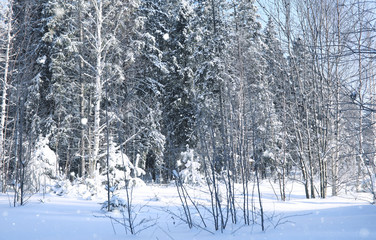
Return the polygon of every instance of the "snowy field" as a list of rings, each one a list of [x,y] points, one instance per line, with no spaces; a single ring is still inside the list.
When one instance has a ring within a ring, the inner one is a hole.
[[[137,216],[134,224],[142,223],[136,227],[136,231],[141,231],[135,236],[126,233],[122,225],[105,216],[104,212],[100,210],[103,199],[84,200],[77,197],[69,196],[62,197],[51,194],[45,196],[35,195],[30,198],[25,206],[15,208],[10,206],[13,196],[5,194],[0,195],[0,240],[56,240],[60,239],[75,240],[98,239],[109,240],[116,239],[194,240],[226,239],[289,240],[307,240],[311,239],[330,240],[339,239],[343,240],[376,239],[376,205],[369,205],[369,196],[365,194],[350,194],[324,199],[304,199],[303,189],[295,183],[289,196],[289,201],[281,202],[277,200],[269,183],[265,181],[262,185],[262,193],[265,212],[265,219],[266,231],[262,232],[258,222],[249,226],[243,224],[242,213],[238,213],[239,224],[229,224],[223,233],[214,231],[210,216],[207,211],[202,210],[203,216],[208,226],[207,230],[196,227],[190,228],[177,216],[182,216],[182,208],[174,186],[163,186],[155,185],[136,188],[133,193],[134,197],[133,202],[134,210]],[[209,200],[205,188],[191,189],[192,197],[203,204]],[[121,219],[121,213],[115,212],[111,216],[117,219]],[[198,218],[194,221],[199,223]]]

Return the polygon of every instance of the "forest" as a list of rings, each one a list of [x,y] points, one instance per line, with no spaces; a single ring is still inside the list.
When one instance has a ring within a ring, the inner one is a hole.
[[[375,2],[363,0],[70,0],[9,0],[1,2],[0,49],[0,192],[14,192],[14,206],[24,204],[27,195],[45,191],[47,186],[78,183],[88,186],[97,180],[108,192],[107,210],[111,210],[110,198],[117,189],[128,189],[142,182],[163,184],[175,181],[184,211],[189,209],[189,196],[184,184],[201,184],[207,187],[216,230],[225,228],[227,221],[237,222],[239,208],[245,224],[251,220],[249,205],[252,184],[257,183],[261,214],[260,181],[276,182],[276,195],[281,201],[286,201],[286,183],[292,181],[302,183],[306,199],[336,196],[343,191],[368,192],[376,202],[376,84],[375,73],[376,39]],[[241,208],[235,199],[238,193],[242,196]],[[193,225],[186,211],[187,223]],[[235,185],[242,187],[236,192]]]

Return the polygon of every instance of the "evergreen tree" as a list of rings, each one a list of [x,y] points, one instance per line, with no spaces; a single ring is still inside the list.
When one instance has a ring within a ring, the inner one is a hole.
[[[17,58],[15,64],[17,71],[15,75],[15,86],[17,90],[15,104],[16,102],[16,117],[15,126],[17,133],[14,138],[16,144],[14,150],[16,161],[14,165],[15,173],[15,182],[20,185],[15,190],[15,198],[14,205],[18,200],[22,206],[24,202],[24,195],[27,190],[25,182],[28,178],[27,173],[28,161],[31,155],[35,150],[36,141],[39,135],[46,136],[50,133],[54,108],[54,102],[48,97],[51,90],[51,72],[49,68],[50,58],[50,43],[47,36],[48,30],[47,21],[48,17],[48,13],[44,10],[48,1],[36,0],[34,1],[14,1],[14,16],[16,24],[14,30],[17,34],[13,43],[18,52],[16,54]]]
[[[164,162],[164,153],[165,137],[162,133],[162,99],[164,92],[164,87],[161,81],[168,72],[167,67],[163,59],[163,51],[167,45],[166,39],[168,35],[168,16],[164,1],[147,0],[141,2],[137,13],[140,20],[139,28],[136,35],[138,48],[134,66],[130,69],[135,72],[135,78],[130,86],[129,91],[130,95],[127,99],[128,105],[128,109],[131,113],[128,118],[128,131],[134,134],[141,130],[127,145],[127,151],[129,156],[133,159],[140,158],[140,162],[145,169],[148,180],[158,181],[160,180]]]
[[[79,43],[78,41],[75,18],[76,9],[74,4],[75,2],[59,0],[51,0],[45,6],[44,14],[48,14],[47,21],[48,30],[44,37],[51,43],[49,56],[51,60],[49,67],[52,74],[51,78],[52,86],[48,97],[54,101],[54,107],[53,124],[51,128],[50,144],[59,158],[59,165],[67,176],[71,170],[78,172],[78,166],[77,159],[79,147],[79,135],[78,131],[80,127],[79,94],[78,94],[80,86],[78,77],[79,73],[77,66],[78,62],[77,56]]]
[[[169,72],[163,79],[164,90],[163,105],[163,113],[164,133],[166,137],[165,156],[165,163],[168,172],[166,176],[168,180],[171,176],[171,171],[177,167],[176,163],[182,152],[190,148],[194,148],[196,144],[196,139],[194,131],[195,125],[194,79],[194,75],[196,67],[193,55],[195,44],[195,35],[193,27],[193,20],[195,17],[192,7],[188,1],[182,0],[182,1],[171,2],[172,6],[169,14],[170,18],[169,20],[171,25],[169,31],[169,36],[166,40],[168,43],[168,49],[165,53],[165,58],[168,63]]]
[[[270,122],[272,142],[270,151],[271,151],[273,158],[273,168],[276,168],[280,186],[280,192],[282,201],[286,199],[285,190],[285,181],[288,170],[288,163],[290,147],[289,140],[291,137],[291,131],[288,130],[290,125],[287,117],[288,113],[289,84],[286,71],[287,63],[282,50],[280,41],[277,39],[277,35],[272,18],[269,17],[269,19],[265,29],[264,38],[264,48],[263,57],[266,62],[265,77],[270,89],[272,96],[272,103],[273,108],[270,108]]]

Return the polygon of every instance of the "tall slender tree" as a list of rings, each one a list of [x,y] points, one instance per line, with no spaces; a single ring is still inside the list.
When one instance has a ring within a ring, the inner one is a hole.
[[[0,121],[0,166],[1,176],[0,174],[2,192],[6,192],[6,187],[9,170],[9,156],[6,151],[6,126],[7,104],[9,101],[8,95],[10,82],[9,78],[10,78],[12,72],[11,65],[11,57],[14,51],[12,48],[12,42],[14,34],[12,30],[13,24],[13,1],[11,0],[8,4],[3,10],[5,15],[4,18],[7,21],[4,30],[3,28],[1,33],[3,36],[4,42],[1,43],[2,48],[2,52],[5,52],[2,58],[2,63],[4,67],[3,72],[2,70],[3,75],[1,83],[2,92],[1,93]]]
[[[188,1],[183,0],[171,3],[170,22],[171,26],[168,32],[169,36],[166,40],[168,44],[165,54],[165,58],[168,62],[169,72],[165,77],[163,82],[164,88],[163,110],[164,135],[166,136],[165,157],[165,165],[168,172],[165,178],[170,179],[172,175],[172,170],[176,168],[176,163],[180,156],[181,152],[194,148],[197,140],[194,132],[195,124],[195,115],[194,86],[195,60],[193,56],[195,37],[193,26],[193,21],[195,14],[192,7]]]

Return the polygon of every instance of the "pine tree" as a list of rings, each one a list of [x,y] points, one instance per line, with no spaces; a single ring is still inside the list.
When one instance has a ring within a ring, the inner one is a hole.
[[[136,36],[136,42],[138,50],[135,56],[135,65],[131,68],[135,73],[135,78],[127,91],[130,93],[127,99],[127,108],[130,113],[127,119],[128,127],[127,131],[137,135],[127,144],[127,149],[128,154],[133,160],[139,157],[141,163],[145,168],[148,180],[159,181],[162,176],[162,170],[164,166],[164,155],[165,137],[162,133],[162,99],[164,92],[163,79],[168,72],[167,67],[163,59],[163,52],[167,45],[166,39],[168,35],[168,15],[166,11],[166,2],[162,1],[149,0],[147,1],[142,1],[138,9],[137,13],[139,20],[139,27]]]
[[[77,56],[79,43],[77,39],[77,32],[75,26],[76,25],[74,15],[76,10],[74,3],[68,1],[58,0],[49,1],[45,6],[44,14],[48,14],[47,21],[48,30],[44,37],[50,41],[50,51],[49,53],[51,61],[49,65],[51,73],[51,81],[52,83],[50,93],[48,97],[54,102],[54,113],[52,118],[53,122],[51,129],[50,143],[59,158],[59,166],[67,176],[71,169],[77,172],[77,164],[74,164],[75,158],[78,154],[77,149],[79,149],[79,136],[78,129],[80,128],[79,103],[78,94],[79,90],[78,67],[77,69],[78,61]]]
[[[181,153],[190,148],[194,148],[196,144],[196,139],[194,131],[195,125],[194,79],[195,61],[193,57],[193,53],[195,45],[195,35],[192,22],[195,18],[194,12],[191,5],[187,0],[173,2],[169,14],[170,18],[169,20],[171,25],[169,31],[169,36],[166,40],[168,44],[168,49],[165,53],[164,57],[168,63],[168,67],[169,72],[163,79],[164,90],[163,105],[163,113],[164,133],[166,137],[165,156],[165,162],[168,173],[166,175],[166,180],[171,178],[171,171],[177,167],[176,163]]]
[[[44,38],[48,28],[46,22],[47,14],[43,11],[47,1],[37,0],[28,2],[20,1],[14,1],[14,15],[16,24],[14,29],[17,34],[13,42],[16,49],[18,49],[15,67],[18,73],[14,75],[15,79],[15,86],[17,90],[16,97],[16,125],[17,133],[14,138],[16,143],[14,151],[17,159],[14,166],[15,172],[15,182],[21,186],[15,189],[15,204],[19,200],[22,206],[24,201],[26,179],[31,176],[26,176],[27,172],[28,159],[33,151],[37,138],[40,134],[46,137],[50,132],[51,120],[54,104],[52,100],[48,98],[51,88],[51,72],[49,68],[50,59],[49,52],[50,44],[48,38]]]
[[[289,147],[289,138],[291,137],[291,133],[288,129],[290,125],[287,118],[288,114],[288,99],[289,85],[286,71],[287,63],[279,41],[277,37],[273,20],[269,16],[269,19],[265,29],[264,38],[264,48],[263,57],[266,62],[265,77],[269,87],[272,96],[271,100],[272,108],[270,108],[269,117],[270,121],[269,123],[271,135],[270,150],[273,157],[272,168],[275,168],[278,175],[281,200],[286,200],[285,189],[285,185],[286,175],[288,171]]]

